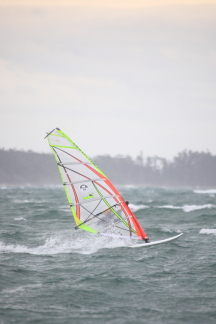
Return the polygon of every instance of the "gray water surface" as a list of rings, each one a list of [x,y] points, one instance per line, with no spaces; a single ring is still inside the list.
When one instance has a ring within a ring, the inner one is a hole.
[[[0,230],[0,323],[105,323],[115,324],[150,323],[178,324],[183,323],[216,323],[216,190],[130,188],[118,188],[125,199],[129,201],[138,219],[152,241],[167,238],[184,231],[184,236],[173,242],[153,247],[131,249],[128,242],[97,235],[74,229],[74,222],[63,189],[59,187],[35,188],[31,187],[13,188],[0,188],[1,223]]]

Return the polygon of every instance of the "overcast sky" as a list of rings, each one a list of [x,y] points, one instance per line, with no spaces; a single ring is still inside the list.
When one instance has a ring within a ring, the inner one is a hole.
[[[118,154],[137,156],[141,150],[145,156],[157,155],[162,157],[171,158],[183,149],[216,152],[216,1],[165,1],[125,0],[107,1],[85,0],[39,1],[0,0],[0,127],[1,148],[29,149],[40,152],[50,152],[47,142],[43,139],[48,131],[58,127],[74,140],[78,146],[91,156],[106,154],[114,156]]]

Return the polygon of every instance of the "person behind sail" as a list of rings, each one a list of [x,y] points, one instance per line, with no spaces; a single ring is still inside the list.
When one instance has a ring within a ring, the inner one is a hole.
[[[119,219],[115,214],[110,208],[107,208],[100,217],[98,223],[98,225],[113,224],[120,221],[119,220]],[[122,214],[122,210],[120,209],[115,212],[120,215]],[[129,201],[125,201],[125,202],[127,206],[129,205]]]
[[[124,219],[124,214],[123,216],[122,209],[120,208],[116,210],[116,213],[116,214],[112,211],[111,209],[107,210],[104,214],[106,214],[108,224],[109,223],[114,223],[112,224],[120,222],[120,220],[117,215],[116,215],[117,214]],[[129,205],[129,201],[125,201],[125,202],[127,206]]]
[[[112,223],[114,218],[114,213],[110,210],[112,209],[107,208],[98,218],[98,220],[97,224],[100,225],[106,225]]]
[[[113,212],[109,209],[108,209],[104,211],[102,218],[105,222],[110,223],[111,221],[114,217],[114,216]]]

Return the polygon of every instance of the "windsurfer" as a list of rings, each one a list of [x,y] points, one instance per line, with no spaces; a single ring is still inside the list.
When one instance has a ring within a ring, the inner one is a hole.
[[[99,225],[101,225],[108,222],[109,216],[111,213],[109,209],[106,210],[102,213],[100,217],[98,217],[99,219],[100,220],[96,223]]]

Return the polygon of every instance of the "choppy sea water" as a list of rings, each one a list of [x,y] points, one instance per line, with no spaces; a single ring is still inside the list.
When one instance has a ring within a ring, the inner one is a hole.
[[[74,323],[107,323],[111,324],[152,323],[176,324],[181,323],[216,323],[216,190],[132,188],[118,188],[125,199],[130,201],[130,206],[152,241],[167,238],[184,231],[184,235],[174,242],[147,248],[139,248],[133,249],[124,241],[103,237],[74,229],[74,225],[63,189],[59,187],[35,188],[31,187],[9,188],[3,186],[0,190],[1,223],[0,233],[0,323]]]

